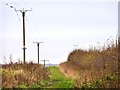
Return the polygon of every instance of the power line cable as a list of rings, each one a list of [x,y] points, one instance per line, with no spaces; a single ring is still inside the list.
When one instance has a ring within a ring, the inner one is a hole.
[[[14,6],[7,3],[4,3],[3,1],[3,3],[13,9],[14,9],[15,12],[21,25],[22,25],[20,18],[17,12],[16,13],[16,8]]]
[[[35,35],[35,36],[38,40],[39,36],[39,33],[38,24],[36,20],[35,11],[33,9],[32,16],[34,24],[33,22],[34,26],[34,28],[36,32]],[[31,6],[26,2],[24,2],[25,5],[30,8]],[[24,1],[25,0],[23,0],[23,1]]]

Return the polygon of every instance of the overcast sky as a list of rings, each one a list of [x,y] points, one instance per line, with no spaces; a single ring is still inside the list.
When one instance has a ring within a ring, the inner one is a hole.
[[[23,41],[22,33],[23,35],[22,28],[22,16],[21,12],[15,12],[14,8],[18,9],[19,10],[24,8],[27,9],[31,9],[32,7],[32,11],[27,11],[25,21],[26,19],[26,48],[27,46],[26,53],[26,61],[30,61],[37,62],[37,45],[32,42],[37,41],[43,41],[44,43],[40,45],[40,59],[50,60],[50,63],[60,63],[66,61],[69,54],[75,48],[74,44],[79,45],[76,48],[88,49],[91,46],[98,46],[98,42],[100,42],[100,46],[104,44],[108,38],[115,39],[118,32],[118,2],[114,0],[91,0],[91,2],[87,0],[81,0],[81,2],[77,0],[38,0],[30,0],[29,2],[25,0],[14,2],[11,0],[2,0],[0,7],[0,51],[1,49],[0,56],[0,63],[10,62],[10,54],[12,55],[13,61],[17,61],[18,59],[23,60],[23,53],[22,49]],[[15,7],[13,8],[9,7],[11,6]]]

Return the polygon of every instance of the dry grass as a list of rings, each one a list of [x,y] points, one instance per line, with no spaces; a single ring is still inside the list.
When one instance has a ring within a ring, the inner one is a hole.
[[[17,63],[13,64],[10,64],[2,65],[1,72],[2,70],[2,87],[5,88],[11,88],[16,87],[16,88],[18,87],[19,89],[20,85],[25,85],[29,87],[35,83],[39,85],[40,80],[46,79],[50,78],[47,76],[49,76],[49,72],[46,68],[45,71],[42,66],[39,64],[28,63],[24,64]]]
[[[65,62],[60,65],[61,69],[62,72],[68,76],[69,76],[77,80],[77,84],[76,87],[93,87],[93,86],[97,88],[114,88],[118,87],[118,48],[120,45],[120,44],[112,42],[109,42],[106,47],[105,45],[101,48],[94,48],[96,47],[91,48],[87,51],[88,50],[83,50],[81,49],[75,50],[69,54],[67,62]],[[101,83],[100,85],[96,83],[97,81]],[[94,85],[90,85],[93,84],[94,82]],[[110,80],[107,79],[109,78]]]

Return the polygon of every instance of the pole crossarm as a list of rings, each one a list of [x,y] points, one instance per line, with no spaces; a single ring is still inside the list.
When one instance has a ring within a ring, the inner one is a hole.
[[[49,60],[42,60],[40,61],[44,61],[44,70],[45,68],[45,62],[48,61],[49,63]]]
[[[44,43],[42,42],[32,42],[34,43],[38,43],[36,44],[40,43]]]
[[[20,11],[22,13],[23,12],[32,11],[32,7],[30,10],[25,10],[23,7],[23,10],[19,10],[15,9],[15,11]]]
[[[30,10],[25,10],[23,7],[23,10],[16,10],[15,8],[15,11],[20,11],[22,13],[23,21],[23,61],[25,65],[25,49],[26,51],[25,42],[25,13],[28,11],[32,11],[32,9]]]
[[[48,61],[49,63],[49,60],[40,60],[43,61]]]
[[[39,63],[39,44],[44,42],[32,42],[34,43],[38,44],[37,45],[38,57],[38,65]]]

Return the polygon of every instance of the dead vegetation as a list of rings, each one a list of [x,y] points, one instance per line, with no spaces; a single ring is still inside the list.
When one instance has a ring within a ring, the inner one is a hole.
[[[49,74],[50,74],[48,70],[43,68],[40,64],[27,63],[25,64],[16,63],[14,64],[8,64],[2,65],[1,72],[2,70],[2,88],[14,88],[12,87],[19,88],[21,84],[22,85],[25,85],[29,87],[34,84],[38,84],[39,86],[39,82],[44,79],[48,79],[49,78]]]
[[[76,87],[80,88],[84,87],[82,88],[117,88],[119,86],[118,81],[118,48],[120,45],[120,44],[117,43],[117,40],[116,43],[112,42],[108,43],[107,46],[103,46],[102,48],[94,48],[96,47],[91,48],[88,50],[83,50],[81,49],[75,50],[69,54],[67,62],[61,63],[60,66],[60,70],[67,76],[74,78],[77,82]]]

